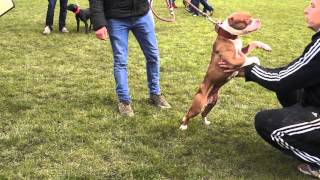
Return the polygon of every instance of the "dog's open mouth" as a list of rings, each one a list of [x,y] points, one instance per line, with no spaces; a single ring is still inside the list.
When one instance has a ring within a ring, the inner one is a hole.
[[[258,19],[253,19],[251,23],[243,30],[245,34],[256,31],[256,30],[260,29],[261,25],[261,21]]]

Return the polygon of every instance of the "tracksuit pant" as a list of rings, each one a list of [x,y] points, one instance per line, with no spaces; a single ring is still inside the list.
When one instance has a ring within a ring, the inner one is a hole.
[[[294,96],[287,94],[292,98],[283,98],[283,95],[278,94],[278,98],[283,105],[289,105],[279,109],[265,110],[257,113],[255,117],[255,127],[258,134],[267,142],[284,153],[302,161],[316,166],[320,167],[320,107],[304,106],[300,103],[292,104],[295,100]]]

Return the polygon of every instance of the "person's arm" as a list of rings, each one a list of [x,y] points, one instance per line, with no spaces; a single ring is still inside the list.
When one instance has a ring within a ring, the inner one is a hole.
[[[272,68],[265,68],[261,66],[253,64],[244,68],[246,81],[253,81],[270,90],[277,92],[290,92],[299,89],[307,87],[320,83],[320,43],[318,41],[310,46],[309,50],[305,51],[304,54],[286,66],[285,67],[270,69]]]
[[[108,38],[108,35],[106,27],[106,20],[104,10],[104,0],[92,0],[88,1],[90,2],[91,20],[93,25],[93,30],[97,31],[96,32],[96,36],[98,39],[105,40]]]
[[[93,30],[95,30],[95,31],[101,28],[102,27],[106,26],[106,22],[104,10],[104,0],[90,0],[90,7],[91,19],[93,26]]]

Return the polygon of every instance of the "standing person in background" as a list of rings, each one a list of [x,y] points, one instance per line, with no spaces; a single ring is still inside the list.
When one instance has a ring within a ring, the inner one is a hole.
[[[278,109],[264,110],[257,113],[255,117],[255,127],[257,132],[265,141],[285,154],[289,155],[303,162],[302,164],[298,165],[298,170],[303,173],[320,179],[320,0],[311,0],[310,4],[304,11],[307,26],[317,33],[312,36],[312,41],[306,46],[301,56],[291,62],[287,65],[279,68],[266,68],[255,64],[247,66],[241,69],[240,72],[244,73],[246,81],[253,81],[266,88],[276,92],[280,104],[284,107]],[[235,68],[223,61],[218,62],[225,72],[233,72]]]
[[[167,7],[170,9],[173,8],[171,9],[175,8],[178,8],[175,3],[175,0],[166,0]]]
[[[47,35],[50,34],[53,29],[53,25],[54,13],[56,2],[58,0],[48,0],[48,6],[46,18],[46,24],[44,29],[43,34]],[[66,25],[65,20],[66,22],[67,8],[68,0],[60,0],[60,6],[59,23],[59,31],[63,33],[68,33],[68,31],[66,27],[64,26]]]
[[[90,0],[90,8],[92,15],[93,28],[96,32],[96,37],[101,40],[105,40],[109,37],[113,52],[114,67],[113,67],[115,82],[116,80],[116,91],[119,101],[118,106],[120,114],[124,116],[133,116],[134,114],[131,105],[131,98],[129,93],[127,67],[128,55],[128,39],[129,31],[132,31],[140,46],[144,54],[146,61],[146,68],[149,91],[150,102],[154,105],[161,108],[168,108],[172,107],[168,103],[165,98],[160,92],[160,63],[159,54],[155,32],[153,17],[149,8],[149,2],[146,0],[121,0],[123,1],[115,0]]]
[[[174,9],[177,8],[176,3],[175,5],[175,0],[166,0],[167,8],[168,8],[171,15],[175,14],[174,13]]]
[[[191,4],[192,4],[199,9],[199,4],[201,3],[203,6],[203,12],[205,13],[209,13],[209,15],[213,15],[212,14],[214,10],[212,6],[208,4],[208,0],[191,0]],[[190,12],[191,12],[193,16],[198,16],[199,14],[197,10],[190,6],[189,9],[190,7]]]

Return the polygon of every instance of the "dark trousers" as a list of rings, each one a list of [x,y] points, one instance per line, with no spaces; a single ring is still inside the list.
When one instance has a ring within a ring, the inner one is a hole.
[[[277,95],[281,103],[284,107],[280,109],[266,110],[258,112],[255,117],[255,127],[258,134],[267,142],[284,153],[302,161],[313,165],[320,166],[320,107],[303,106],[295,101],[299,99],[299,94],[299,93],[278,94]]]
[[[198,8],[199,8],[199,6],[200,2],[203,6],[203,12],[212,11],[213,11],[213,7],[208,4],[207,0],[191,0],[191,3]],[[198,14],[197,10],[196,10],[192,7],[190,7],[191,11],[196,14]]]
[[[53,20],[54,18],[54,11],[56,3],[57,0],[48,0],[48,6],[46,20],[46,26],[49,26],[52,31]],[[66,18],[67,12],[67,6],[68,0],[60,0],[60,6],[59,23],[59,30],[61,30],[65,25]]]

